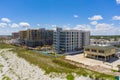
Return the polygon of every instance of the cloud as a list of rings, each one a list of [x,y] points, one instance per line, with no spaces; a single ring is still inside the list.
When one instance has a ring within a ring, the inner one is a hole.
[[[37,24],[37,26],[40,26],[40,24]]]
[[[50,26],[54,28],[58,27],[58,26],[54,24],[52,25]]]
[[[11,22],[11,20],[7,18],[1,18],[1,21],[7,23]]]
[[[113,35],[120,34],[120,30],[119,29],[120,27],[115,27],[114,24],[100,23],[97,22],[96,26],[95,24],[94,27],[90,25],[86,24],[79,24],[77,25],[73,28],[67,27],[68,29],[77,30],[81,30],[90,31],[92,35]],[[95,22],[94,21],[94,23],[95,23]]]
[[[77,15],[73,15],[74,18],[78,18],[80,16]]]
[[[95,25],[95,27],[91,29],[91,33],[95,35],[113,35],[120,34],[119,28],[120,28],[120,27],[118,27],[114,26],[114,24],[102,23],[97,23],[97,25]]]
[[[114,29],[113,24],[102,23],[98,23],[96,26],[96,30],[102,31],[105,30],[111,30],[113,27]]]
[[[115,20],[120,20],[120,16],[113,16],[112,19]]]
[[[120,0],[116,0],[117,4],[120,4]]]
[[[63,25],[63,30],[71,30],[71,27],[67,25]]]
[[[86,24],[77,24],[79,25],[75,25],[77,26],[72,29],[76,30],[89,30],[90,31],[91,30],[91,26]]]
[[[8,25],[5,23],[0,23],[0,27],[4,28],[5,27]]]
[[[94,16],[87,18],[90,20],[96,20],[97,21],[98,20],[102,20],[104,18],[100,15],[94,15]]]
[[[20,21],[19,26],[26,27],[30,27],[30,24],[26,22],[21,22]]]
[[[93,25],[97,25],[97,21],[94,21],[89,24]]]
[[[18,24],[14,23],[10,25],[12,28],[18,28],[20,26]]]

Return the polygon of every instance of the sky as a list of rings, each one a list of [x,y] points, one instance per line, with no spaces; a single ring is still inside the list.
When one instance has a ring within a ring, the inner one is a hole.
[[[0,0],[0,35],[9,35],[13,32],[17,32],[21,30],[25,30],[29,28],[32,29],[40,28],[53,29],[56,27],[61,27],[67,30],[71,30],[69,29],[76,30],[87,30],[91,32],[91,35],[120,35],[120,0]]]

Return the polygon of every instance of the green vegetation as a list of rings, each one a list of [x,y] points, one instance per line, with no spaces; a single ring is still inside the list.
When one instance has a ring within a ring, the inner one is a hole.
[[[54,59],[53,62],[61,66],[66,67],[71,69],[75,69],[79,67],[76,66],[71,64],[60,59]]]
[[[105,79],[114,80],[114,76],[113,75],[109,75],[101,73],[95,72],[97,71],[92,71],[85,68],[77,67],[77,66],[70,63],[63,58],[65,57],[60,57],[54,58],[49,56],[45,56],[47,55],[37,53],[32,50],[27,50],[23,48],[19,47],[14,47],[11,51],[15,52],[18,56],[23,58],[32,64],[36,65],[42,69],[45,70],[46,74],[49,74],[50,72],[61,73],[71,74],[74,73],[79,74],[77,75],[90,76],[92,78],[96,77],[94,78],[98,79],[99,78]],[[71,76],[73,75],[67,75],[66,79],[67,78],[68,80],[72,80],[75,79]],[[10,46],[11,48],[14,46],[7,45]],[[6,47],[6,44],[2,44],[5,45]],[[1,45],[0,47],[1,49]],[[5,46],[4,48],[6,48]]]
[[[67,80],[74,80],[74,76],[72,74],[68,74],[66,77]]]
[[[14,46],[13,45],[3,44],[5,43],[0,43],[0,49],[9,48],[14,48]]]
[[[6,76],[1,79],[3,80],[12,80],[8,77]]]
[[[114,72],[118,72],[118,70],[111,70]]]
[[[4,67],[3,66],[0,62],[0,67]]]

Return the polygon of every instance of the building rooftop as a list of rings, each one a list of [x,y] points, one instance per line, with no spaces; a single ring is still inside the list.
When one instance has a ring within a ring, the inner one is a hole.
[[[91,45],[87,45],[89,46],[84,46],[84,48],[94,49],[105,50],[110,50],[116,48],[112,46],[103,46]]]

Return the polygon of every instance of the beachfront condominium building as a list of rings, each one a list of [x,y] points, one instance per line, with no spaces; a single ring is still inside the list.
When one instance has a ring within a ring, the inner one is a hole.
[[[53,41],[54,47],[56,51],[56,52],[60,53],[61,52],[67,53],[68,52],[74,52],[79,51],[83,49],[83,46],[89,45],[90,43],[90,32],[89,31],[75,30],[62,30],[62,28],[56,28],[56,30],[54,32],[53,37]]]
[[[33,47],[47,45],[52,45],[53,43],[53,30],[46,30],[43,28],[39,29],[29,29],[24,31],[20,31],[20,38],[21,42],[28,46]]]
[[[19,32],[13,32],[12,35],[13,40],[14,39],[19,38]]]
[[[25,45],[25,41],[27,40],[27,30],[21,30],[23,31],[19,31],[20,41],[21,44],[24,45]]]

